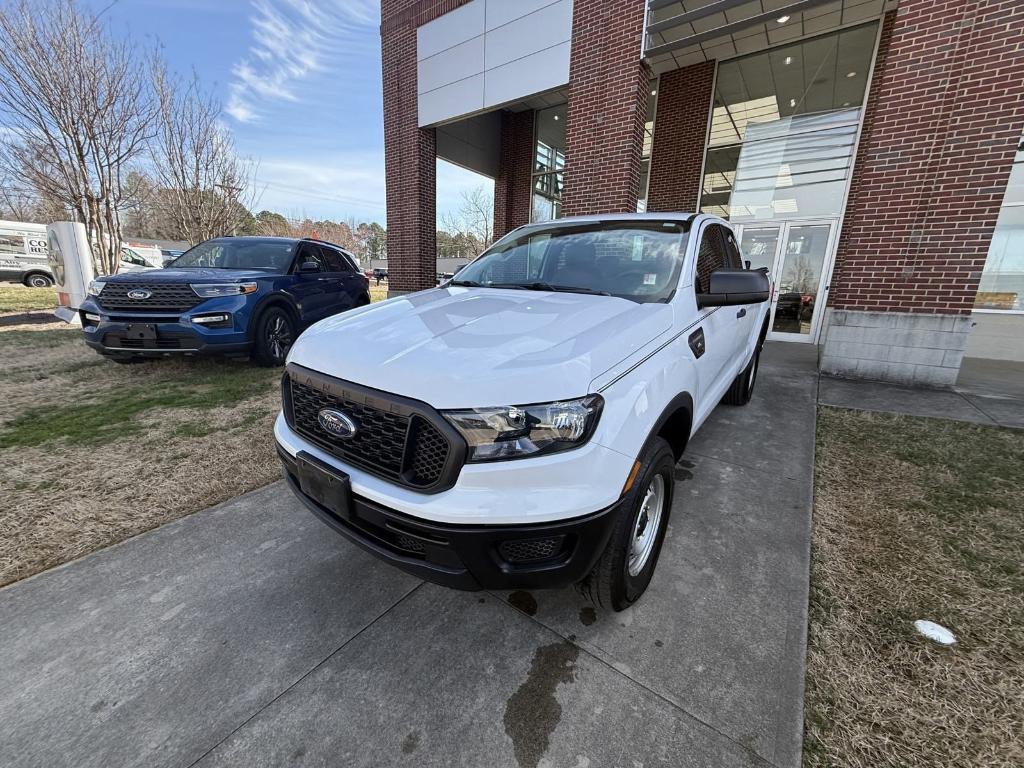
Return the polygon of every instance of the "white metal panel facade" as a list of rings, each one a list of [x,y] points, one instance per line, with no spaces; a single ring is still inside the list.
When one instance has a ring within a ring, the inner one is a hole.
[[[474,0],[467,4],[417,29],[418,121],[421,126],[434,125],[497,107],[567,84],[569,76],[569,54],[572,24],[572,0],[528,0],[513,3],[506,0]]]

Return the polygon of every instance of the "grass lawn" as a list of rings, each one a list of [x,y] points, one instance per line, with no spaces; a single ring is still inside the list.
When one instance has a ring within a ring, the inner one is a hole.
[[[21,312],[32,310],[53,310],[57,304],[56,290],[52,287],[40,288],[32,288],[21,285],[5,284],[0,284],[0,313]]]
[[[57,323],[34,324],[8,313],[0,326],[0,467],[0,585],[9,583],[279,479],[280,473],[271,428],[279,406],[280,369],[257,368],[245,361],[165,358],[124,367],[102,358],[84,345],[79,331]],[[9,292],[28,293],[39,289],[13,288]],[[9,302],[6,288],[0,299]],[[374,291],[374,301],[385,297]]]
[[[1024,518],[1024,432],[948,421],[820,408],[819,412],[805,727],[804,766],[1024,766]],[[944,648],[917,634],[912,624],[926,618],[951,629],[959,639],[956,645]]]

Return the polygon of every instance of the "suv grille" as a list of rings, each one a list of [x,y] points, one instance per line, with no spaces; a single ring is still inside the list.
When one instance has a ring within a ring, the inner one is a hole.
[[[338,458],[372,473],[411,488],[436,492],[453,485],[464,456],[464,448],[453,440],[440,416],[427,407],[404,398],[367,389],[316,374],[317,386],[311,385],[309,376],[294,372],[297,366],[290,366],[283,385],[284,410],[287,421],[293,429]],[[319,422],[319,412],[326,407],[343,411],[355,422],[357,428],[354,436],[341,438],[328,433]]]
[[[204,301],[191,288],[188,284],[112,283],[108,283],[96,298],[97,303],[106,311],[145,310],[184,311],[192,308]],[[128,297],[128,292],[141,289],[149,291],[151,295],[144,299],[133,299]]]

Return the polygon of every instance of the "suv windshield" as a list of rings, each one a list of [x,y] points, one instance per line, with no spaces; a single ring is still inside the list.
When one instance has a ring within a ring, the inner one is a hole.
[[[688,225],[679,221],[636,220],[607,222],[552,224],[530,228],[502,239],[475,261],[461,270],[449,285],[591,293],[616,296],[643,303],[667,301],[675,289],[685,252]]]
[[[167,265],[171,268],[252,269],[273,271],[283,273],[290,268],[293,256],[294,241],[280,239],[260,238],[231,238],[210,240],[199,244]]]

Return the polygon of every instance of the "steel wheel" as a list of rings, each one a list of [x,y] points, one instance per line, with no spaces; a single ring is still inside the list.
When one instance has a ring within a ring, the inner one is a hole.
[[[633,529],[627,564],[627,569],[630,576],[637,576],[645,567],[655,546],[664,508],[665,496],[665,480],[661,474],[656,474],[652,478],[641,504]]]

